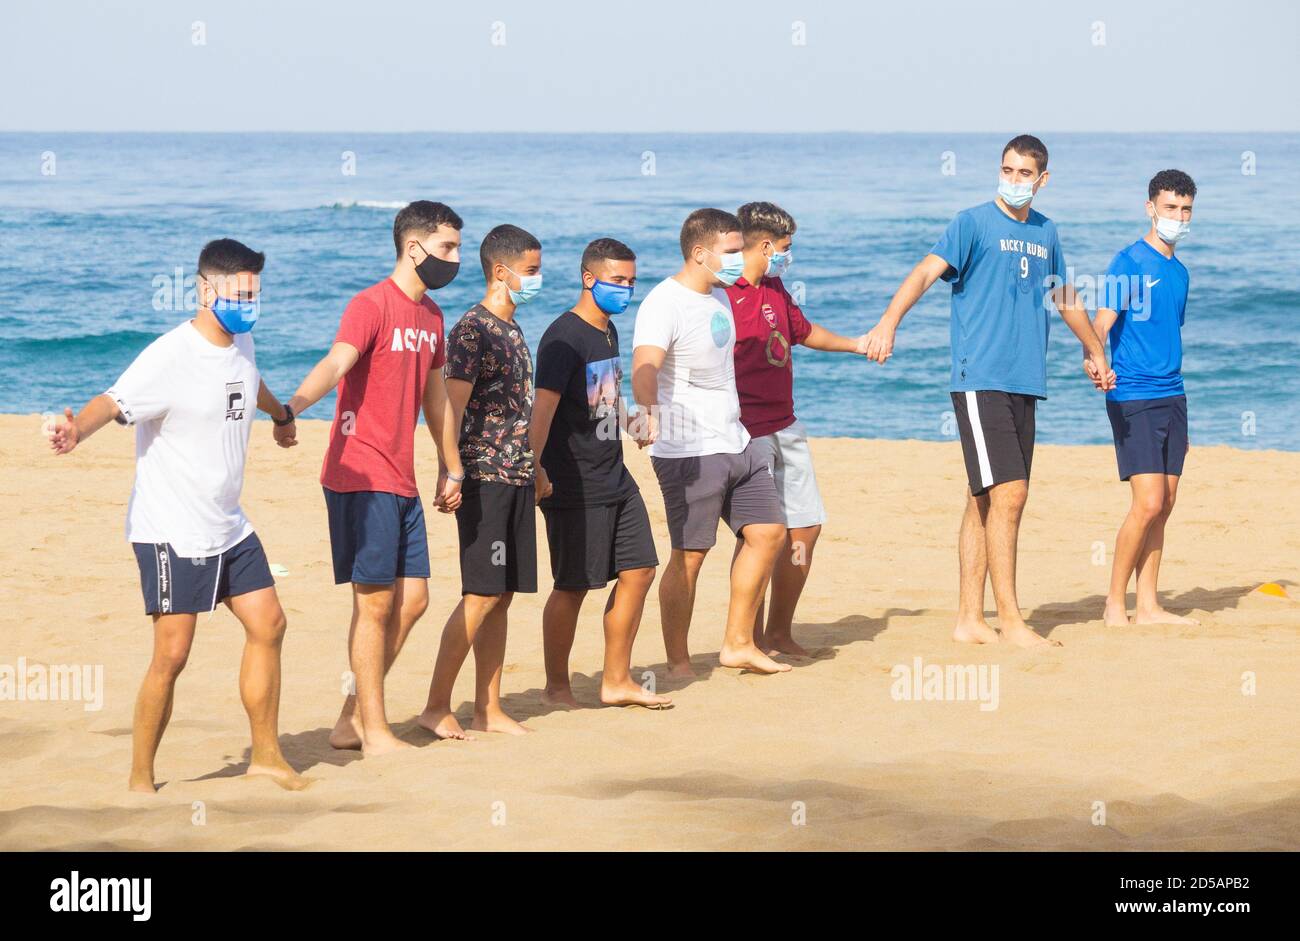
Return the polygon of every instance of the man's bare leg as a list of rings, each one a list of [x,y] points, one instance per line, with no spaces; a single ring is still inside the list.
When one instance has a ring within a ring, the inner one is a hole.
[[[504,596],[464,594],[445,624],[434,668],[426,707],[417,721],[419,725],[441,739],[465,739],[469,738],[450,707],[455,681],[468,655],[485,620]]]
[[[605,643],[604,664],[600,693],[601,702],[607,705],[638,705],[656,708],[672,705],[670,699],[647,691],[630,676],[632,649],[642,615],[645,600],[655,575],[653,566],[621,571],[607,601],[603,622]]]
[[[555,588],[549,597],[543,610],[543,638],[546,684],[542,696],[543,702],[549,705],[578,706],[572,692],[569,669],[569,659],[576,632],[577,623],[582,604],[587,594],[586,590],[564,590]]]
[[[990,504],[987,492],[978,496],[971,495],[967,490],[967,499],[959,534],[959,603],[953,639],[958,642],[979,644],[999,642],[998,633],[986,622],[984,612],[985,590],[988,570],[986,546],[986,521]]]
[[[155,794],[154,763],[158,747],[172,712],[175,681],[185,666],[194,637],[196,618],[194,614],[153,615],[154,643],[152,658],[140,687],[135,705],[133,724],[133,757],[128,787],[132,791]]]
[[[1018,480],[994,485],[989,491],[989,508],[985,523],[986,549],[990,578],[997,607],[1001,641],[1024,647],[1048,645],[1060,647],[1060,643],[1043,637],[1032,630],[1025,622],[1019,608],[1016,587],[1016,570],[1019,527],[1028,492],[1028,481]]]
[[[354,625],[350,635],[350,663],[356,686],[356,705],[361,727],[362,752],[368,756],[381,755],[412,746],[393,735],[387,719],[384,698],[384,684],[388,625],[395,611],[397,590],[395,585],[370,585],[353,583],[355,608]]]
[[[531,730],[504,713],[500,700],[500,688],[507,642],[508,611],[514,594],[509,592],[504,594],[483,620],[473,642],[475,661],[475,706],[471,727],[477,731],[522,735]]]
[[[427,579],[402,577],[395,581],[394,605],[384,635],[385,656],[384,669],[385,677],[394,663],[413,627],[428,607]],[[340,715],[329,738],[331,746],[338,749],[361,749],[361,732],[360,719],[356,709],[356,694],[346,695]],[[353,623],[350,631],[349,648],[355,629],[358,608],[354,593]]]
[[[753,634],[754,644],[761,650],[768,651],[765,636],[766,610],[766,594],[759,599],[759,604],[755,616],[753,628]],[[739,556],[744,544],[743,538],[737,537],[730,566],[734,567],[736,560]]]
[[[240,697],[249,718],[252,744],[247,776],[268,776],[286,790],[301,790],[311,783],[293,769],[284,758],[278,740],[278,719],[281,678],[281,652],[286,620],[275,589],[269,587],[227,599],[226,604],[245,628],[246,636],[239,678]]]
[[[661,578],[658,592],[661,611],[661,622],[668,665],[668,679],[689,679],[695,676],[691,665],[687,638],[692,617],[699,572],[709,549],[693,550],[672,549],[669,562]]]
[[[777,554],[771,579],[771,602],[767,617],[766,629],[760,637],[756,631],[755,644],[762,650],[770,654],[775,652],[800,657],[809,656],[808,651],[793,640],[792,625],[795,612],[810,572],[813,552],[821,531],[821,525],[789,529],[784,546]],[[759,617],[762,618],[762,601],[760,597]]]
[[[1132,499],[1130,508],[1117,534],[1112,565],[1112,572],[1104,612],[1105,626],[1125,626],[1129,625],[1126,600],[1128,583],[1137,565],[1154,523],[1164,514],[1166,493],[1165,474],[1134,474],[1130,478]],[[1159,551],[1155,563],[1158,571]]]
[[[755,616],[770,579],[776,557],[785,543],[786,529],[781,523],[754,524],[744,526],[741,534],[744,542],[731,569],[731,590],[724,638],[718,659],[723,666],[767,674],[790,671],[790,665],[776,662],[753,644],[753,629]]]
[[[1165,527],[1175,503],[1179,479],[1178,475],[1159,475],[1164,489],[1163,511],[1153,520],[1137,560],[1137,578],[1135,624],[1175,624],[1192,625],[1200,623],[1194,619],[1169,612],[1161,606],[1158,596],[1158,579],[1163,547]]]

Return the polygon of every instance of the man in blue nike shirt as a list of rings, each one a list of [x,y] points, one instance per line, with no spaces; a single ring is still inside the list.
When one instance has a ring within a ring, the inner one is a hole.
[[[1084,345],[1084,370],[1100,390],[1113,382],[1101,341],[1092,330],[1086,310],[1066,278],[1066,266],[1054,223],[1029,206],[1034,196],[1048,181],[1046,146],[1035,136],[1020,134],[1003,147],[997,198],[958,213],[931,251],[905,279],[867,340],[867,357],[883,364],[891,355],[897,326],[907,312],[940,277],[951,284],[952,403],[960,431],[969,487],[959,540],[960,597],[953,637],[956,641],[971,643],[1003,642],[1023,647],[1053,643],[1026,624],[1019,608],[1016,588],[1017,536],[1027,496],[1034,445],[1036,402],[1046,396],[1046,350],[1052,306]],[[999,618],[996,632],[984,617],[985,579],[992,583]]]
[[[1188,233],[1196,189],[1194,181],[1183,171],[1166,168],[1149,181],[1146,211],[1151,223],[1147,233],[1117,254],[1111,262],[1093,328],[1103,343],[1109,334],[1116,385],[1107,395],[1107,409],[1113,432],[1120,480],[1130,481],[1132,505],[1117,535],[1111,579],[1104,612],[1106,626],[1128,626],[1127,586],[1137,569],[1135,623],[1195,624],[1194,620],[1163,610],[1156,591],[1166,522],[1172,510],[1189,445],[1187,405],[1181,371],[1183,326],[1189,281],[1188,271],[1175,255],[1175,245]]]

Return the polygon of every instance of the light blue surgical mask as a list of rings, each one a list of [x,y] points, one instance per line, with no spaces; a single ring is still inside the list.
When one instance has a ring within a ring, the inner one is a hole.
[[[739,251],[719,254],[707,249],[705,250],[721,260],[722,266],[713,273],[724,285],[729,286],[734,284],[744,272],[744,259],[743,252]]]
[[[509,293],[512,303],[518,306],[526,304],[537,296],[542,289],[543,279],[540,273],[532,275],[519,275],[506,265],[506,270],[520,278],[520,287],[518,291],[508,288]]]
[[[633,287],[629,285],[623,285],[596,279],[591,289],[593,301],[602,312],[611,315],[621,314],[625,311],[629,304],[633,294]]]
[[[1154,222],[1158,237],[1167,244],[1174,245],[1188,234],[1190,227],[1190,222],[1156,216]]]
[[[260,304],[258,297],[246,300],[224,298],[217,295],[209,307],[223,329],[232,335],[250,332],[258,320]]]
[[[783,252],[775,251],[773,255],[769,257],[765,276],[777,278],[782,277],[792,264],[792,250],[788,250]]]
[[[1041,178],[1043,174],[1028,183],[1014,183],[999,177],[998,194],[1009,207],[1020,208],[1029,203],[1034,196],[1033,187]]]

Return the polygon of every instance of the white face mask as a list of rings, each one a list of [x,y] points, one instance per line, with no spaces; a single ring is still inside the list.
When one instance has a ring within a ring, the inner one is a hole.
[[[1167,244],[1174,245],[1188,234],[1190,227],[1190,222],[1156,216],[1154,220],[1157,236]]]
[[[1034,196],[1033,187],[1042,177],[1041,172],[1039,177],[1028,183],[1013,182],[1001,177],[999,178],[998,193],[1005,203],[1013,208],[1020,208],[1030,202]]]

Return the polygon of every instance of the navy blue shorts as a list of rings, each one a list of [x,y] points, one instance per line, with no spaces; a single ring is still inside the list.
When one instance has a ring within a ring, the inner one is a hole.
[[[139,568],[146,613],[159,615],[210,612],[223,600],[273,586],[274,582],[265,553],[257,535],[253,533],[219,556],[192,558],[178,556],[169,544],[132,543]]]
[[[405,497],[393,493],[372,491],[338,492],[323,487],[327,508],[335,584],[350,583],[388,585],[403,577],[427,578],[431,575],[424,514],[419,497]]]
[[[1127,480],[1134,474],[1156,473],[1177,476],[1182,474],[1188,443],[1187,404],[1185,394],[1152,399],[1121,401],[1107,401],[1107,411],[1112,426],[1120,480]]]

